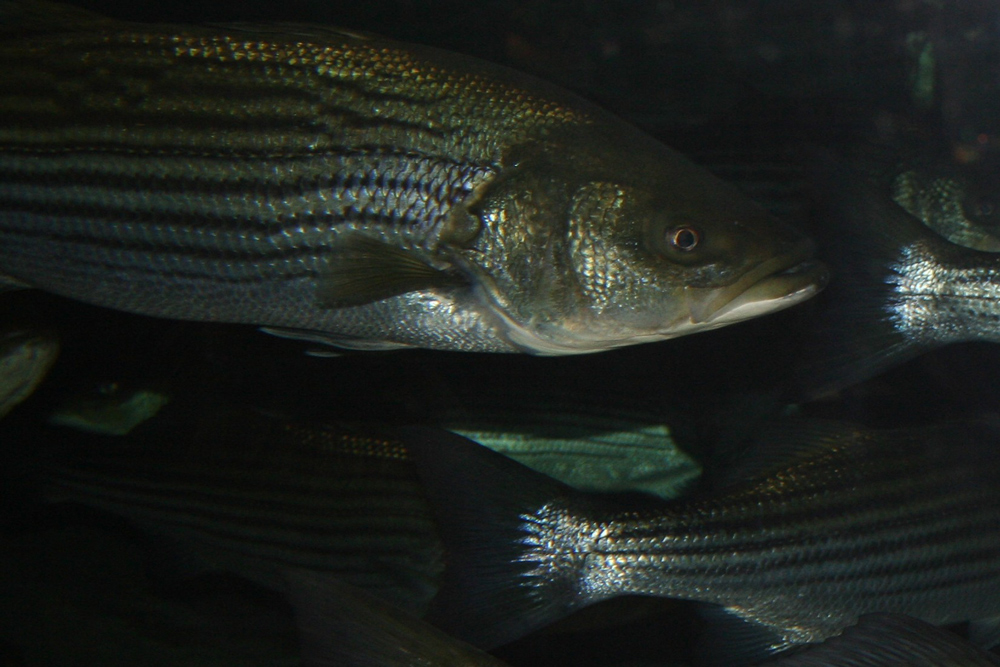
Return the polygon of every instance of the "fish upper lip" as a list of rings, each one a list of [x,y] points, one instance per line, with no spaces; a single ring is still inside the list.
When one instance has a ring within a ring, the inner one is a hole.
[[[788,252],[765,261],[752,269],[731,285],[724,288],[686,288],[691,321],[697,324],[730,319],[725,316],[740,307],[753,303],[773,303],[773,311],[792,305],[812,296],[824,288],[828,279],[828,272],[825,265],[813,257],[815,246],[811,240],[805,239]]]

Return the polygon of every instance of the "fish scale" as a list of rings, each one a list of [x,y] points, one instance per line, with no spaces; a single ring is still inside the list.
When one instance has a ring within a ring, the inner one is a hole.
[[[785,308],[816,293],[827,279],[806,238],[770,217],[736,191],[621,121],[560,89],[501,67],[438,50],[316,26],[174,26],[117,22],[48,3],[6,3],[0,14],[0,164],[0,274],[11,283],[36,287],[98,305],[159,317],[255,324],[271,333],[367,350],[415,346],[455,350],[575,354],[672,337]],[[672,229],[695,224],[681,236],[705,247],[674,248]],[[575,246],[591,249],[586,266],[571,260]]]
[[[1000,614],[1000,462],[996,455],[996,424],[967,423],[898,431],[868,431],[844,424],[794,423],[761,435],[760,445],[738,471],[740,479],[694,497],[622,509],[607,500],[569,490],[467,442],[413,439],[409,448],[435,503],[449,555],[447,578],[435,603],[434,622],[483,647],[497,646],[583,606],[614,596],[634,594],[677,598],[718,605],[733,619],[744,620],[767,635],[767,645],[751,647],[771,651],[828,638],[871,611],[908,614],[938,625],[989,619]],[[458,466],[473,480],[474,492],[462,481],[442,485],[444,473]]]

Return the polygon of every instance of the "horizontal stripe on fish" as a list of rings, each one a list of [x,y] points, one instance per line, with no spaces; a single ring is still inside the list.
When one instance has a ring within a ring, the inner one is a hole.
[[[127,32],[109,35],[57,34],[27,53],[18,45],[7,51],[0,40],[0,65],[8,65],[5,90],[17,90],[23,81],[30,86],[28,93],[6,97],[14,110],[36,104],[52,108],[53,120],[69,111],[99,113],[134,121],[139,127],[120,127],[121,139],[143,146],[143,120],[164,123],[166,132],[180,138],[191,136],[193,148],[212,147],[212,133],[203,129],[215,119],[229,126],[270,118],[270,124],[286,122],[292,135],[278,141],[292,147],[299,132],[299,146],[310,146],[308,127],[316,132],[311,141],[348,136],[359,144],[368,138],[406,136],[406,143],[426,152],[451,153],[493,162],[501,156],[476,150],[468,135],[481,132],[484,120],[502,126],[498,130],[518,130],[527,114],[536,122],[549,117],[554,124],[583,116],[558,104],[544,103],[522,90],[499,88],[485,77],[455,77],[442,70],[427,69],[408,52],[380,47],[373,48],[340,35],[346,44],[329,46],[302,42],[294,47],[237,40],[237,35],[199,36],[196,28],[188,35]],[[472,99],[466,114],[454,106],[457,100],[446,93],[452,85],[482,96],[480,103]],[[182,131],[187,124],[202,129],[192,136]],[[22,141],[32,141],[31,131],[19,133]],[[98,136],[107,136],[107,128],[95,127]],[[61,140],[73,142],[71,133],[62,135]],[[421,85],[439,78],[439,85]],[[0,144],[7,138],[0,128]]]
[[[241,167],[240,162],[174,158],[169,160],[99,155],[37,156],[0,156],[0,206],[14,214],[19,210],[40,214],[89,216],[130,223],[142,233],[144,224],[154,224],[159,217],[170,216],[183,228],[219,226],[221,221],[234,235],[253,234],[256,228],[298,219],[305,235],[312,217],[365,221],[413,227],[424,234],[432,234],[453,206],[466,199],[474,188],[492,174],[488,168],[422,157],[370,151],[346,150],[341,153],[327,152],[324,163],[306,159],[273,161],[259,160]],[[135,239],[129,226],[116,233],[112,230],[97,238]],[[46,232],[52,226],[34,225],[33,229]],[[182,246],[190,240],[180,237],[174,243]]]
[[[269,586],[280,586],[282,568],[301,568],[343,576],[414,608],[422,606],[442,565],[436,527],[420,486],[400,444],[389,439],[359,437],[356,431],[340,431],[290,423],[251,412],[239,415],[223,414],[198,432],[194,440],[163,439],[149,430],[142,440],[119,438],[91,443],[72,451],[69,460],[49,473],[45,495],[50,502],[74,502],[125,517],[143,529],[172,540],[203,557],[207,564],[231,570]]]
[[[878,611],[911,614],[938,625],[980,620],[1000,615],[1000,460],[996,455],[1000,432],[996,424],[978,422],[880,432],[840,424],[791,422],[784,431],[770,434],[737,471],[742,480],[698,497],[643,505],[626,512],[598,497],[568,490],[468,442],[414,431],[410,449],[435,502],[449,554],[447,579],[436,602],[435,621],[485,646],[498,645],[584,605],[622,594],[654,595],[721,605],[732,620],[744,620],[769,637],[771,650],[829,637],[865,613]],[[470,481],[448,473],[461,467]]]
[[[423,347],[452,350],[577,354],[668,338],[761,315],[813,296],[827,281],[824,266],[811,260],[812,243],[679,155],[576,96],[528,76],[457,54],[319,27],[146,25],[114,21],[53,6],[22,5],[0,36],[0,274],[7,280],[106,307],[159,317],[255,324],[272,333],[360,349]],[[678,219],[691,222],[696,248],[675,248],[671,232]],[[285,249],[316,248],[316,257],[290,259]],[[347,240],[332,232],[358,231]]]

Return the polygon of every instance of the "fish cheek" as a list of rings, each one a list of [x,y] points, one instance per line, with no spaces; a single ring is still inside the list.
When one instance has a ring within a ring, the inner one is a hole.
[[[739,240],[733,229],[690,215],[676,213],[669,215],[661,215],[650,220],[643,236],[643,247],[649,255],[656,258],[661,267],[659,272],[669,274],[670,278],[692,287],[711,287],[728,284],[740,273],[739,260]]]

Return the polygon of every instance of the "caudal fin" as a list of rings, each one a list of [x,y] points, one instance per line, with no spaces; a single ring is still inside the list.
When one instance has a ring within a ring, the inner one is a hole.
[[[445,578],[426,618],[449,633],[485,649],[508,643],[564,616],[587,603],[578,596],[576,585],[580,564],[573,549],[578,537],[575,518],[570,507],[575,504],[574,490],[467,439],[449,432],[426,429],[409,429],[404,440],[431,500],[446,549]]]
[[[819,311],[803,341],[803,350],[795,374],[794,398],[814,398],[872,377],[935,346],[928,338],[917,335],[906,315],[906,304],[899,291],[913,248],[920,247],[934,249],[946,243],[886,196],[882,195],[846,166],[824,153],[814,156],[814,176],[819,185],[817,236],[820,257],[831,267],[830,285],[816,300],[815,306]]]

